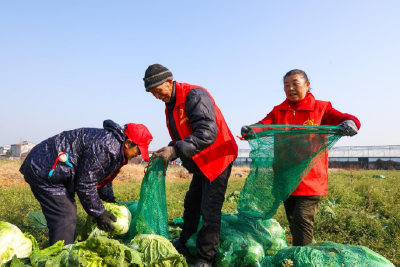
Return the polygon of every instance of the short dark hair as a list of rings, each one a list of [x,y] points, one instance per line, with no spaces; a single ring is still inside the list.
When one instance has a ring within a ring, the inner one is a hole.
[[[302,76],[306,81],[307,83],[309,80],[307,74],[302,70],[298,69],[295,69],[291,70],[284,75],[283,79],[283,83],[284,83],[286,78],[290,76],[298,74]],[[311,87],[310,86],[309,91],[311,91]]]
[[[303,71],[299,69],[295,69],[291,70],[285,74],[283,78],[283,83],[287,77],[298,74],[302,75],[303,77],[306,81],[307,83],[309,80],[307,74]]]
[[[135,148],[133,147],[137,146],[137,144],[133,142],[132,140],[127,137],[126,136],[124,143],[128,140],[130,140],[131,142],[129,148]]]

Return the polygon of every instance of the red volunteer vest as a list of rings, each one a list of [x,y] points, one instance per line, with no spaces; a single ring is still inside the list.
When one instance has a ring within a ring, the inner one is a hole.
[[[320,125],[325,112],[331,107],[331,103],[326,101],[315,100],[314,96],[310,92],[304,103],[295,111],[290,107],[287,100],[286,100],[281,104],[275,107],[273,111],[275,119],[274,124],[308,125]],[[319,195],[323,196],[327,195],[328,187],[328,152],[327,154],[317,161],[303,180],[292,194],[293,195],[299,195],[308,196]]]
[[[211,181],[212,181],[222,173],[226,169],[228,165],[234,161],[238,154],[238,148],[235,140],[228,127],[220,110],[212,97],[207,90],[199,86],[175,82],[176,103],[173,112],[174,120],[181,139],[182,140],[193,133],[193,129],[191,128],[189,119],[186,114],[186,99],[187,95],[192,89],[199,88],[204,89],[209,95],[214,105],[216,122],[218,131],[216,141],[210,146],[192,157],[193,160],[205,176]],[[167,126],[172,140],[175,144],[176,140],[174,140],[169,123],[169,116],[167,108],[165,110]]]

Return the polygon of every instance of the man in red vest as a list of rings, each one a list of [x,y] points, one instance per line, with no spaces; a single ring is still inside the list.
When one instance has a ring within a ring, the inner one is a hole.
[[[173,81],[173,75],[167,68],[159,64],[153,64],[146,70],[144,80],[146,91],[151,92],[154,97],[163,101],[166,105],[166,122],[172,141],[169,145],[154,152],[154,156],[159,157],[166,161],[170,161],[180,157],[183,165],[193,176],[191,184],[184,201],[184,225],[180,238],[172,243],[178,251],[186,248],[186,243],[192,234],[196,233],[201,215],[203,225],[196,240],[197,252],[195,267],[207,267],[212,265],[218,246],[221,221],[221,210],[224,200],[225,193],[233,162],[237,156],[238,152],[237,145],[231,132],[227,125],[221,112],[212,97],[207,90],[199,86]]]

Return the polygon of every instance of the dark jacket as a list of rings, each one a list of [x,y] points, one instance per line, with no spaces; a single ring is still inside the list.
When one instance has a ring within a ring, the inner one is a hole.
[[[191,157],[197,154],[208,147],[215,142],[217,135],[217,126],[215,118],[215,112],[214,105],[208,93],[203,88],[194,89],[189,92],[186,98],[186,113],[189,119],[191,128],[193,129],[194,133],[183,140],[181,140],[174,120],[174,117],[172,113],[176,103],[175,81],[174,83],[173,90],[170,102],[166,104],[169,115],[169,123],[173,137],[176,142],[175,146],[178,155],[182,161],[182,165],[191,173],[199,171],[199,168]],[[172,141],[169,145],[173,145]]]
[[[120,165],[125,161],[122,151],[125,138],[125,135],[122,127],[110,120],[106,120],[103,124],[104,129],[88,128],[82,128],[63,132],[44,141],[33,148],[21,166],[20,171],[30,185],[40,189],[43,193],[59,195],[67,194],[66,192],[76,192],[84,209],[89,215],[97,217],[104,212],[104,207],[100,200],[114,199],[111,183],[99,188],[96,187],[102,181],[119,169]],[[49,177],[49,173],[52,168],[59,153],[66,152],[69,156],[69,161],[73,167],[71,168],[64,163],[58,162],[51,177]]]

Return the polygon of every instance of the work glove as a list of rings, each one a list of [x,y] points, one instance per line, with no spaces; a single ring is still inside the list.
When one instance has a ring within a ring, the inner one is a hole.
[[[250,126],[246,125],[244,125],[243,127],[242,125],[241,131],[241,135],[247,134],[251,129]]]
[[[117,220],[114,215],[112,215],[109,211],[105,210],[98,218],[97,216],[97,224],[99,229],[108,232],[115,229],[113,225],[111,224],[111,220],[115,222]]]
[[[160,149],[153,153],[154,156],[158,158],[162,158],[165,161],[170,161],[175,159],[178,157],[177,154],[175,147],[171,146],[167,146]]]
[[[358,133],[358,129],[355,122],[352,120],[347,120],[339,124],[339,128],[338,132],[344,136],[353,136],[357,134]]]

